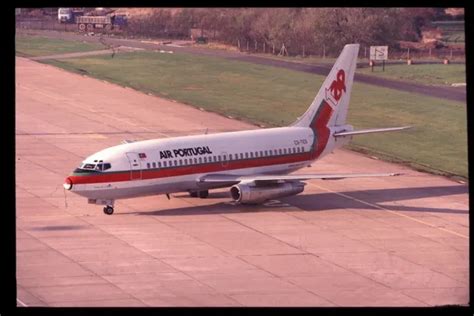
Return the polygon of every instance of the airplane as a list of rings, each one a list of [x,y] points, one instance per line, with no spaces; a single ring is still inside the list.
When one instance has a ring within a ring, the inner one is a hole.
[[[238,204],[258,204],[268,200],[297,194],[303,192],[306,180],[315,179],[335,179],[382,176],[395,176],[400,174],[392,173],[307,174],[289,174],[299,169],[306,167],[349,142],[353,136],[363,134],[404,130],[411,126],[356,130],[350,125],[346,124],[346,119],[359,48],[359,44],[347,44],[344,48],[307,111],[293,123],[285,127],[167,138],[139,141],[126,141],[122,144],[107,148],[89,156],[65,180],[63,185],[65,189],[87,198],[90,204],[104,205],[103,212],[108,215],[114,214],[114,200],[152,195],[166,194],[169,200],[169,194],[179,192],[188,192],[193,197],[207,198],[210,189],[230,187],[230,196]]]

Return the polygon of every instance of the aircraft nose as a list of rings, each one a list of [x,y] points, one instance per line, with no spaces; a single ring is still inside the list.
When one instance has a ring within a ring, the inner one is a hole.
[[[63,187],[67,190],[71,190],[73,186],[73,182],[71,178],[69,177],[67,177],[64,182]]]

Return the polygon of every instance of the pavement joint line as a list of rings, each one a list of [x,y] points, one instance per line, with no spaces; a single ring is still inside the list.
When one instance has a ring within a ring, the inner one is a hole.
[[[154,256],[143,250],[132,245],[127,241],[112,233],[108,232],[104,230],[99,226],[94,226],[99,230],[104,232],[123,242],[129,246],[145,254],[169,267],[174,270],[182,273],[205,287],[209,288],[215,291],[219,294],[221,294],[227,297],[238,304],[241,305],[238,301],[223,293],[221,293],[217,290],[209,285],[195,278],[191,275],[186,272],[175,267],[162,260],[163,259]],[[165,222],[159,220],[157,221],[168,226],[176,230],[176,228]],[[197,240],[201,240],[185,232],[182,232],[187,235]],[[147,304],[143,301],[138,298],[136,299],[140,300],[143,304],[150,306]],[[214,248],[218,248],[211,245],[203,241],[203,242]],[[134,207],[129,205],[127,206],[137,211]],[[87,220],[83,220],[85,221],[91,224]],[[133,297],[135,296],[129,294]],[[152,218],[155,220],[155,217]]]
[[[372,207],[400,216],[422,224],[436,229],[441,230],[454,235],[467,239],[469,239],[469,237],[464,235],[432,224],[412,217],[383,207],[376,204],[373,204],[350,196],[343,193],[334,191],[315,184],[310,182],[307,183],[318,188],[341,196]]]
[[[357,271],[323,258],[321,258],[315,253],[304,250],[299,247],[292,245],[273,236],[268,235],[263,233],[256,229],[247,225],[240,223],[243,226],[260,233],[266,236],[271,237],[288,245],[294,248],[302,250],[306,253],[304,254],[312,255],[321,260],[330,264],[338,267],[355,274],[360,276],[382,286],[390,289],[398,293],[409,297],[424,304],[426,303],[418,299],[414,298],[395,289],[379,281],[362,274]],[[305,222],[302,218],[294,217]],[[346,236],[349,240],[355,240],[353,239]],[[331,302],[333,302],[329,300],[324,297],[323,298]],[[368,245],[376,250],[378,249]],[[273,275],[271,272],[265,271]],[[314,222],[309,224],[314,225]],[[289,283],[294,284],[288,280]],[[223,216],[227,218],[225,215],[220,215]],[[358,241],[364,244],[364,242]],[[385,250],[381,252],[386,252]],[[236,221],[231,219],[229,220]],[[311,293],[316,294],[310,291]],[[300,286],[295,285],[298,287]],[[377,251],[380,252],[380,250]]]
[[[304,291],[323,299],[329,302],[335,306],[340,306],[334,302],[333,301],[310,290],[300,286],[298,284],[294,283],[290,280],[283,277],[278,276],[278,275],[273,273],[270,271],[264,269],[238,256],[238,258],[251,265],[255,267],[268,273],[278,279],[284,282],[286,282],[293,285],[298,288],[303,290]],[[309,254],[304,254],[301,255],[315,255],[313,254],[307,253]]]
[[[225,250],[210,244],[205,241],[179,229],[178,230],[190,236],[195,239],[200,241],[214,248],[218,249],[234,258],[242,261],[255,267],[259,270],[264,271],[283,281],[291,284],[305,291],[320,297],[320,296],[291,282],[291,281],[281,278],[268,271],[248,262],[244,259],[239,256],[241,255],[234,255]],[[277,238],[270,236],[243,224],[227,217],[224,215],[220,214],[217,216],[223,217],[227,220],[237,223],[239,225],[246,227],[263,235],[284,243],[288,245],[286,242],[282,241]],[[190,205],[199,207],[199,204],[195,204],[187,199],[183,198],[176,198]],[[173,229],[177,229],[177,228],[165,222],[163,222],[158,219],[155,219],[162,223],[172,227]],[[338,305],[323,297],[322,298],[328,301],[337,306]],[[222,294],[234,300],[234,298],[226,294]],[[311,254],[306,252],[305,252],[305,254]],[[289,245],[293,248],[295,247]],[[238,301],[237,303],[241,304]],[[212,288],[215,290],[217,289]]]
[[[102,276],[98,274],[94,271],[83,265],[84,262],[79,262],[69,257],[59,250],[51,246],[47,243],[28,232],[29,231],[21,230],[25,233],[50,249],[55,252],[66,258],[72,262],[78,265],[85,270],[90,272],[94,275],[103,280],[108,284],[122,292],[132,298],[136,299],[142,303],[148,305],[143,301],[139,298],[135,296],[124,290],[117,285],[111,282]],[[85,222],[90,225],[91,224],[86,221],[73,215],[70,216],[79,220]],[[97,226],[94,226],[95,228],[104,232],[104,231]],[[109,234],[118,239],[115,235]],[[70,301],[66,301],[73,303],[74,300]],[[100,301],[104,299],[99,299],[96,301]],[[123,240],[120,241],[124,242]],[[62,285],[65,286],[67,285]]]

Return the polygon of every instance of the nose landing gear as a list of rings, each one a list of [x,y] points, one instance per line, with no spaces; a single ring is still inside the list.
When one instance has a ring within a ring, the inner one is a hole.
[[[112,206],[108,205],[103,208],[103,212],[108,215],[112,215],[114,211],[114,208]]]

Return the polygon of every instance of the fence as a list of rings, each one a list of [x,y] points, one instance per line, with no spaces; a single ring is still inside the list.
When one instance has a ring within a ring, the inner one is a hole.
[[[339,52],[330,54],[324,44],[316,49],[299,43],[291,45],[287,43],[268,43],[263,41],[259,41],[244,39],[237,39],[232,43],[240,52],[259,53],[286,56],[315,57],[326,58],[337,57]],[[424,49],[417,49],[409,48],[399,49],[389,48],[389,60],[405,60],[409,59],[416,60],[424,60],[433,61],[447,59],[455,61],[465,61],[465,51],[464,47],[459,45],[455,47]],[[20,29],[35,29],[65,31],[78,31],[76,24],[59,23],[56,19],[27,19],[23,20],[17,18],[16,27]],[[132,25],[125,30],[125,34],[132,35],[146,33],[141,28],[140,22],[136,25]],[[359,58],[369,60],[369,46],[361,46],[359,53]],[[166,31],[153,35],[168,38],[184,38],[182,34],[174,34]]]
[[[298,48],[290,47],[284,43],[273,44],[267,44],[266,42],[262,42],[247,40],[239,40],[234,41],[233,45],[241,52],[258,53],[286,56],[312,57],[329,58],[333,58],[338,56],[338,53],[334,54],[329,54],[324,44],[318,51],[310,50],[306,45],[298,45]],[[408,48],[399,49],[393,48],[389,48],[389,60],[405,60],[409,59],[416,60],[424,60],[431,61],[448,59],[450,60],[465,61],[465,51],[464,47],[459,45],[455,47],[431,48],[418,49]],[[361,46],[359,52],[359,58],[369,60],[370,54],[370,46]]]
[[[33,20],[16,20],[16,29],[35,29],[46,30],[67,31],[77,31],[77,24],[59,23],[58,21],[50,20]]]

